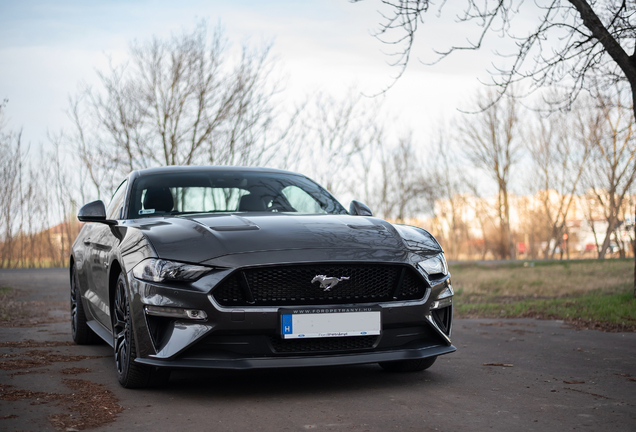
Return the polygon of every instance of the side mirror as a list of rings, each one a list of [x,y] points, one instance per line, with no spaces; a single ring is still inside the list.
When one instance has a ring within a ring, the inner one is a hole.
[[[371,209],[366,205],[356,200],[352,200],[350,204],[349,211],[350,214],[353,215],[367,216],[371,216],[373,215]]]
[[[78,219],[83,222],[91,222],[104,223],[110,225],[114,225],[118,223],[114,220],[106,220],[106,212],[104,203],[100,199],[89,203],[81,207],[78,213]]]

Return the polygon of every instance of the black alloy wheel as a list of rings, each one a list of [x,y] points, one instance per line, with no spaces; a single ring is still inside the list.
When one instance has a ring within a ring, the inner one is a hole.
[[[85,345],[97,343],[99,342],[99,338],[88,325],[83,305],[81,299],[76,269],[75,269],[74,265],[71,271],[70,301],[71,323],[72,337],[75,343],[79,345]]]
[[[395,361],[387,362],[380,362],[379,365],[385,370],[391,372],[416,372],[424,370],[430,368],[436,361],[437,357],[428,357],[430,358]]]
[[[150,386],[158,386],[166,384],[170,375],[170,370],[142,365],[135,362],[137,356],[132,327],[132,322],[127,292],[125,275],[120,273],[116,283],[112,315],[114,344],[114,354],[117,373],[120,384],[126,388],[142,388]]]

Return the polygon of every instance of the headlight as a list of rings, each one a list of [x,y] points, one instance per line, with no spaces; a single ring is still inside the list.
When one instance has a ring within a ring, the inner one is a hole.
[[[429,275],[437,275],[435,274],[447,275],[448,271],[447,264],[443,253],[430,257],[418,263],[419,267],[423,270]]]
[[[133,268],[133,274],[135,278],[146,281],[155,282],[163,282],[168,280],[175,281],[193,281],[199,278],[205,274],[213,270],[214,268],[197,265],[188,264],[158,259],[148,259],[141,262]]]

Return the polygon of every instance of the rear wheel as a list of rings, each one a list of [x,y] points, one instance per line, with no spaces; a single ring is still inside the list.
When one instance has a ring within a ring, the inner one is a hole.
[[[87,324],[87,321],[81,297],[76,270],[74,266],[71,271],[70,301],[71,323],[72,337],[75,343],[79,345],[84,345],[98,343],[100,339]]]
[[[150,386],[159,386],[164,385],[168,382],[170,375],[170,370],[153,367],[139,364],[135,362],[137,356],[136,351],[136,347],[133,335],[130,308],[127,296],[126,283],[124,275],[120,273],[116,284],[112,317],[113,323],[114,349],[115,362],[117,371],[118,379],[121,385],[126,388],[142,388]]]
[[[433,365],[438,357],[428,357],[430,358],[407,360],[396,361],[388,362],[380,362],[379,365],[385,370],[391,372],[414,372],[421,371],[427,369]]]

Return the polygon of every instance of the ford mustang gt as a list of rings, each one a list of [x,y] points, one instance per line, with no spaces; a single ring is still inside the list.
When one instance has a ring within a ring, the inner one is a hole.
[[[134,171],[119,185],[107,208],[101,200],[88,203],[79,210],[78,219],[84,223],[70,255],[70,292],[72,337],[77,344],[89,344],[102,339],[112,345],[118,379],[123,387],[134,388],[165,383],[174,368],[211,368],[234,369],[296,367],[377,363],[387,371],[420,371],[431,366],[438,356],[456,351],[450,340],[453,292],[443,250],[433,236],[421,228],[390,223],[373,217],[368,206],[353,200],[348,211],[327,191],[303,175],[281,170],[233,167],[167,167]]]

